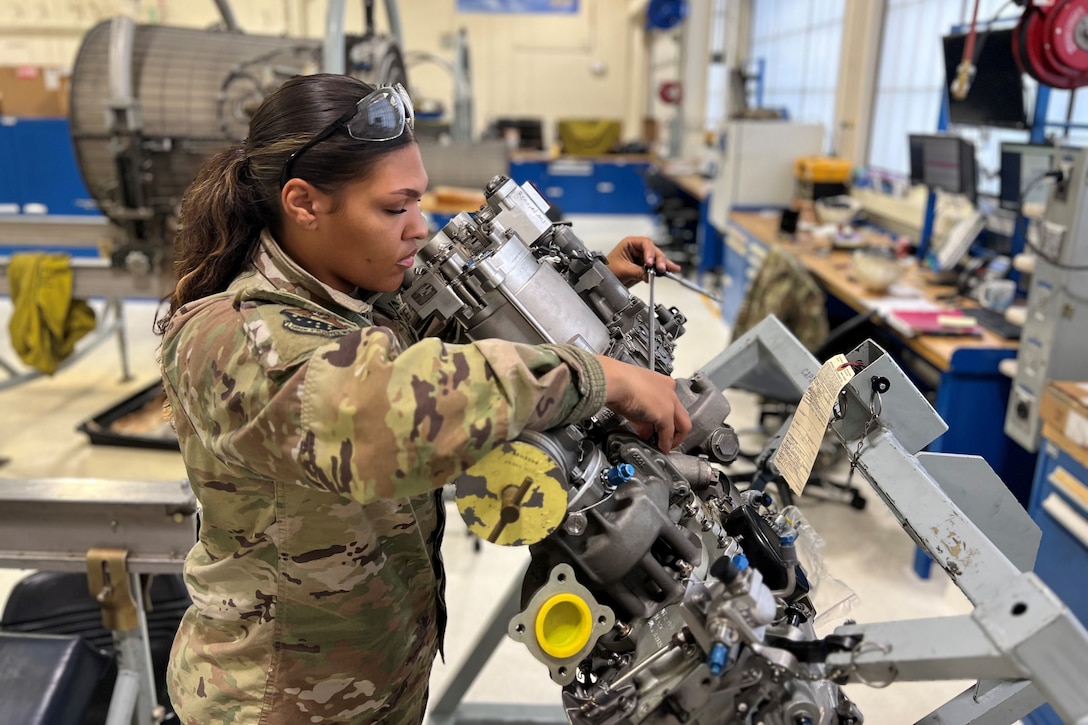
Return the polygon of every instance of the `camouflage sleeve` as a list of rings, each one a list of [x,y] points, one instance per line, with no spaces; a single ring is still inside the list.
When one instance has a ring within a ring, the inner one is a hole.
[[[543,430],[585,418],[598,411],[605,401],[603,371],[594,356],[570,346],[532,346],[494,340],[454,346],[428,338],[395,355],[396,346],[387,329],[369,328],[345,336],[315,352],[307,364],[300,398],[302,406],[297,461],[309,480],[318,486],[334,488],[362,501],[417,494],[450,481],[501,442],[515,438],[524,429]]]
[[[267,340],[268,325],[255,325],[247,341],[237,334],[237,312],[225,302],[204,311],[201,323],[181,326],[164,338],[163,371],[205,449],[228,466],[262,476],[344,493],[362,502],[420,494],[449,481],[501,442],[513,439],[524,429],[542,430],[590,417],[604,404],[605,389],[602,366],[591,354],[568,345],[533,346],[495,340],[455,346],[428,338],[403,350],[389,328],[371,327],[320,340],[303,335],[287,338],[281,334],[274,347]]]

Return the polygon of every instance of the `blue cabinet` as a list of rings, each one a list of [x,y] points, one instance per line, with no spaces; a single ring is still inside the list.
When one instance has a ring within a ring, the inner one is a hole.
[[[722,317],[730,325],[735,324],[747,289],[747,249],[749,241],[746,235],[733,226],[726,230],[724,242],[722,278]]]
[[[66,118],[29,118],[1,117],[0,122],[0,213],[9,214],[23,213],[57,215],[99,215],[100,211],[85,186],[76,162]]]
[[[601,213],[628,214],[647,214],[652,212],[645,181],[645,171],[649,166],[649,162],[620,159],[614,162],[595,163],[594,190],[600,203]]]
[[[1037,464],[1029,511],[1043,533],[1034,571],[1084,624],[1088,625],[1088,522],[1088,467],[1044,436]],[[1024,721],[1033,725],[1061,725],[1062,721],[1050,706],[1043,706],[1031,713]]]
[[[614,158],[604,157],[565,157],[557,159],[529,158],[513,158],[510,163],[510,175],[517,183],[532,182],[546,199],[565,213],[584,214],[650,214],[653,210],[648,198],[644,175],[651,162],[647,159],[618,156]]]
[[[723,319],[730,325],[735,324],[739,312],[753,280],[758,273],[768,252],[767,245],[738,224],[731,222],[724,236],[722,266],[722,302],[721,306]]]
[[[0,214],[17,214],[21,212],[21,196],[16,169],[16,152],[17,146],[14,129],[16,118],[0,116]]]

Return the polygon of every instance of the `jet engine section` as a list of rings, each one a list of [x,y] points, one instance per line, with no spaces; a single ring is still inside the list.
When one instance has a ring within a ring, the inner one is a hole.
[[[737,436],[726,422],[730,404],[713,384],[699,375],[676,381],[678,395],[691,417],[694,428],[682,446],[666,455],[638,437],[623,418],[606,409],[584,422],[544,433],[529,433],[479,462],[455,482],[457,505],[472,531],[494,543],[530,546],[531,564],[522,585],[522,610],[509,624],[508,633],[543,663],[562,691],[568,717],[575,723],[766,723],[770,725],[857,723],[862,718],[821,663],[826,652],[854,648],[858,642],[816,638],[809,582],[796,554],[800,512],[777,510],[762,491],[739,492],[722,468],[737,456]],[[459,214],[419,250],[419,264],[401,286],[402,315],[417,333],[458,343],[493,337],[531,343],[561,342],[671,374],[676,340],[685,330],[681,311],[646,305],[610,273],[601,254],[590,252],[567,225],[550,223],[545,214],[548,204],[533,187],[498,176],[486,186],[486,204],[475,215]]]
[[[487,185],[487,204],[474,215],[460,213],[419,250],[419,258],[423,264],[405,290],[404,301],[420,321],[423,330],[454,326],[446,335],[467,340],[497,338],[530,343],[570,343],[590,351],[648,367],[650,350],[655,349],[654,369],[667,374],[671,372],[676,338],[683,333],[686,318],[677,310],[658,305],[654,311],[627,290],[606,268],[603,255],[588,251],[567,225],[552,224],[545,214],[549,205],[530,184],[519,185],[500,175]]]
[[[323,42],[314,39],[264,36],[219,29],[207,30],[137,24],[127,18],[112,18],[93,27],[83,39],[72,71],[70,125],[77,162],[88,190],[106,216],[119,228],[112,258],[114,265],[135,272],[168,268],[179,200],[204,160],[221,149],[246,137],[250,117],[266,96],[292,76],[320,71]],[[406,75],[399,49],[387,36],[375,35],[353,40],[352,51],[359,61],[351,66],[352,75],[371,83],[404,82]]]

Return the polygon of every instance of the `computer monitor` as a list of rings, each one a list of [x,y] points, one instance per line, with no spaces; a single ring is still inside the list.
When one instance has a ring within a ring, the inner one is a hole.
[[[930,135],[910,134],[909,140],[911,182],[924,184],[932,190],[940,190],[947,193],[964,195],[972,202],[977,201],[977,182],[978,172],[974,145],[968,141],[951,135]]]
[[[1013,51],[1013,29],[978,31],[975,53],[976,72],[965,98],[959,101],[950,92],[963,57],[966,35],[951,35],[943,38],[949,118],[953,124],[997,126],[1023,129],[1027,127],[1023,88],[1022,72],[1016,63]]]
[[[1054,151],[1054,146],[1003,142],[1000,146],[1000,179],[999,202],[1001,208],[1014,211],[1021,211],[1021,205],[1045,205],[1048,197],[1049,185],[1039,179],[1052,168]],[[1027,190],[1034,181],[1034,186]]]

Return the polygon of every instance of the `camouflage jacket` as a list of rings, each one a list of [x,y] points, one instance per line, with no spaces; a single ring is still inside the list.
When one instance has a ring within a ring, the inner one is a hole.
[[[527,429],[541,430],[587,418],[604,404],[603,370],[591,355],[570,346],[532,346],[492,340],[458,347],[432,339],[413,341],[366,303],[325,286],[296,265],[265,233],[249,267],[223,292],[182,306],[171,319],[161,347],[162,375],[188,474],[202,508],[199,540],[187,558],[184,576],[193,600],[176,636],[167,677],[172,701],[183,723],[408,723],[422,720],[430,671],[444,627],[443,572],[438,551],[443,527],[440,488],[497,445]]]
[[[816,351],[829,335],[829,327],[825,294],[813,276],[796,255],[778,245],[772,245],[750,286],[733,327],[732,337],[734,341],[769,315],[774,314],[793,333],[808,350]]]

